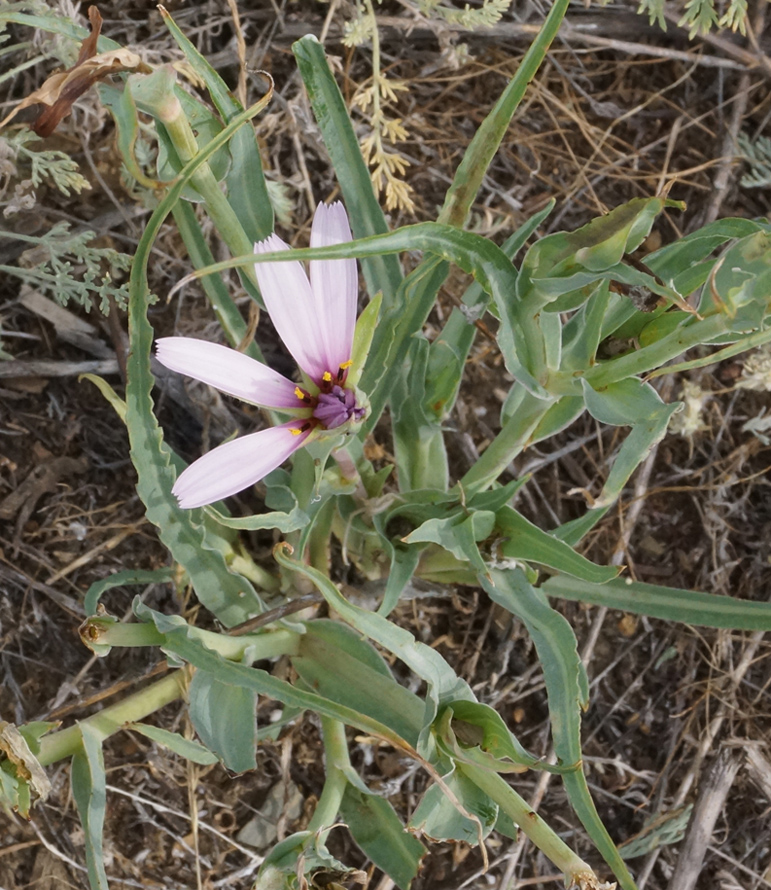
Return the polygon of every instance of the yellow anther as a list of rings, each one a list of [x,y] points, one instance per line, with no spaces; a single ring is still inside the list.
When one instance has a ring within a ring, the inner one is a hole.
[[[291,428],[290,431],[293,436],[297,436],[301,434],[303,432],[302,428]]]
[[[331,372],[328,371],[324,372],[323,377],[322,379],[326,382],[330,382],[332,381],[332,377]]]
[[[294,389],[294,393],[299,400],[305,401],[306,397],[306,393],[298,386]]]
[[[348,360],[339,366],[340,370],[344,370],[348,368],[353,365],[353,360]]]

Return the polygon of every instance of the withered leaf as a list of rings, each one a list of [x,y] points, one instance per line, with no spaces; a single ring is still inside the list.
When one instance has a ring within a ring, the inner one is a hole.
[[[54,131],[63,118],[70,114],[75,101],[96,83],[112,74],[124,71],[146,71],[150,70],[135,53],[123,48],[99,54],[96,49],[102,23],[102,16],[94,5],[87,11],[92,30],[88,37],[84,39],[75,65],[64,71],[53,74],[36,90],[20,102],[0,124],[2,128],[24,109],[31,108],[33,117],[28,123],[32,130],[41,137],[47,137]]]
[[[0,753],[13,763],[20,779],[29,783],[31,787],[41,799],[45,799],[51,791],[51,785],[45,772],[30,749],[28,744],[15,725],[4,721],[0,721]]]

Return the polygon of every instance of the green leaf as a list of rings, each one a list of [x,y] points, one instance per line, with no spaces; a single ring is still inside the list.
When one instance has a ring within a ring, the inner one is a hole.
[[[540,398],[550,397],[530,371],[543,365],[543,339],[533,319],[523,312],[519,300],[512,298],[518,278],[516,270],[501,248],[484,237],[436,223],[422,223],[401,228],[389,234],[373,236],[338,245],[262,254],[250,261],[267,262],[378,256],[383,254],[420,250],[434,255],[434,262],[421,264],[404,282],[398,299],[391,308],[384,295],[382,322],[379,326],[361,386],[369,395],[376,420],[380,404],[376,386],[392,367],[400,365],[409,344],[408,339],[421,328],[433,305],[433,298],[425,298],[433,289],[424,283],[435,275],[437,287],[444,277],[441,260],[455,263],[459,268],[473,275],[483,288],[491,294],[501,318],[502,327],[499,339],[509,371]],[[235,264],[214,265],[209,271],[214,272]],[[364,429],[368,430],[373,421],[371,416]],[[384,343],[378,338],[382,327]]]
[[[491,707],[482,703],[462,700],[451,704],[437,720],[436,731],[453,750],[452,756],[456,759],[469,759],[474,763],[497,772],[522,772],[529,768],[564,773],[562,768],[549,765],[527,751],[510,731],[499,714]]]
[[[407,832],[390,803],[381,797],[366,793],[349,784],[346,788],[341,805],[341,813],[356,843],[373,863],[390,877],[401,890],[408,890],[417,873],[426,850],[419,840]]]
[[[565,396],[549,408],[531,434],[529,444],[534,444],[543,441],[564,430],[578,418],[585,411],[585,404],[583,398],[579,397]]]
[[[670,282],[677,281],[679,276],[686,275],[689,269],[707,258],[722,244],[728,241],[742,238],[767,229],[767,224],[757,221],[740,218],[728,218],[716,221],[701,228],[648,255],[645,260],[646,265],[664,280]],[[679,292],[684,296],[690,295],[691,291],[678,286]]]
[[[229,770],[239,773],[256,768],[256,714],[257,696],[254,691],[222,682],[216,674],[199,669],[194,673],[189,690],[189,712],[193,726],[207,748],[215,753]]]
[[[585,404],[590,414],[602,423],[613,425],[633,425],[644,422],[657,413],[664,404],[660,397],[650,384],[644,383],[637,378],[630,377],[596,391],[586,380],[582,380]]]
[[[173,622],[163,615],[140,603],[134,609],[142,620],[152,621],[164,634],[163,650],[216,677],[217,681],[225,685],[250,690],[257,694],[264,694],[286,705],[303,710],[309,709],[387,741],[400,750],[414,753],[406,741],[382,722],[317,694],[297,688],[263,670],[224,659],[193,636],[196,631],[181,620]]]
[[[367,364],[362,377],[361,387],[369,396],[371,408],[370,416],[363,426],[363,436],[372,431],[388,401],[393,399],[394,390],[399,382],[413,337],[421,332],[433,307],[437,292],[447,273],[447,264],[434,256],[427,258],[403,280],[391,300],[384,303],[379,324],[374,336]]]
[[[412,578],[420,560],[421,548],[411,547],[405,547],[394,543],[391,547],[391,563],[387,578],[385,591],[378,612],[386,618],[397,604],[404,590]]]
[[[540,529],[516,511],[509,507],[502,507],[495,516],[498,532],[504,537],[497,546],[498,555],[511,559],[538,563],[561,572],[598,583],[603,583],[618,576],[621,568],[598,566],[576,552],[563,541]]]
[[[139,723],[128,723],[125,728],[139,733],[188,760],[201,765],[211,765],[218,762],[217,756],[201,744],[193,740],[184,738],[180,734],[147,724]]]
[[[578,654],[575,636],[566,619],[551,608],[545,596],[529,584],[521,570],[503,571],[490,569],[490,579],[480,574],[480,582],[492,600],[523,620],[535,644],[547,689],[554,747],[558,760],[562,765],[575,767],[581,763],[580,725],[582,712],[588,705],[588,681],[584,666]],[[597,847],[625,890],[636,890],[634,882],[596,811],[582,769],[575,769],[564,774],[563,779],[572,806]]]
[[[443,492],[447,489],[449,475],[447,458],[442,435],[436,435],[437,428],[436,417],[425,410],[425,384],[429,345],[425,338],[417,335],[411,339],[400,373],[396,375],[391,394],[391,408],[394,448],[400,492],[418,489],[435,489]]]
[[[332,161],[355,239],[388,232],[387,224],[374,192],[368,169],[363,159],[345,102],[326,59],[323,48],[314,35],[308,35],[293,44],[292,49],[326,148]],[[402,279],[402,273],[397,257],[370,258],[361,264],[371,298],[382,290],[385,311],[389,308]]]
[[[84,831],[86,858],[89,880],[92,890],[108,890],[108,882],[104,866],[103,849],[103,832],[106,802],[106,776],[103,755],[101,734],[87,723],[80,723],[80,729],[82,740],[82,748],[72,757],[71,774],[71,785],[72,793]]]
[[[488,307],[490,296],[476,281],[465,291],[461,301],[461,308],[453,308],[448,320],[439,334],[431,343],[425,385],[425,410],[435,415],[438,421],[449,414],[455,402],[462,381],[465,364],[476,334],[475,320],[481,319]],[[504,242],[501,250],[512,260],[533,233],[552,211],[555,203],[552,198],[543,210],[533,215]]]
[[[308,515],[295,504],[290,513],[275,511],[236,518],[224,515],[212,507],[203,508],[207,515],[216,523],[229,529],[248,530],[275,529],[285,534],[304,528],[310,522]]]
[[[564,524],[553,531],[553,535],[571,546],[576,546],[607,512],[620,495],[631,475],[647,456],[655,444],[661,440],[665,434],[670,418],[679,409],[681,402],[663,406],[656,412],[633,427],[619,449],[599,497],[594,500],[594,506],[581,517]]]
[[[76,24],[72,19],[57,15],[33,15],[10,11],[2,13],[2,22],[12,22],[41,30],[49,33],[58,34],[70,40],[79,44],[89,35],[89,31],[85,28]],[[121,48],[120,44],[101,35],[98,40],[97,47],[99,52],[104,52]]]
[[[373,666],[373,657],[380,658],[372,647],[350,628],[335,622],[314,621],[309,623],[301,640],[299,654],[292,658],[292,664],[309,689],[350,709],[366,714],[390,727],[411,745],[415,745],[423,725],[425,703],[394,680],[384,663],[377,667]]]
[[[749,601],[721,595],[635,582],[630,579],[621,579],[600,585],[558,575],[547,580],[541,588],[547,595],[586,602],[643,615],[698,626],[751,631],[771,630],[771,603],[765,602]]]
[[[139,165],[136,159],[134,150],[140,131],[137,110],[131,91],[124,88],[120,89],[110,84],[103,83],[96,86],[103,105],[109,109],[115,122],[117,133],[117,145],[120,156],[130,175],[142,186],[149,189],[163,188],[163,184],[157,180],[151,179]]]
[[[310,886],[317,887],[316,882],[312,880],[314,875],[319,873],[344,879],[349,875],[359,884],[363,873],[350,868],[333,857],[324,845],[319,832],[302,831],[285,838],[272,849],[261,866],[253,890],[305,890],[309,885],[304,876],[311,877]],[[329,886],[325,880],[322,886]],[[303,876],[301,881],[299,875]]]
[[[172,568],[168,567],[154,570],[127,570],[116,573],[106,578],[91,584],[84,598],[84,609],[86,616],[95,615],[97,611],[97,606],[101,597],[106,591],[114,588],[138,584],[152,584],[172,581],[174,577],[174,572]]]
[[[653,447],[665,435],[671,416],[681,408],[682,403],[664,404],[652,386],[633,377],[629,377],[595,390],[588,381],[582,379],[585,403],[590,413],[601,422],[617,425],[633,424],[632,430],[624,441],[614,461],[600,496],[595,500],[593,508],[577,520],[566,523],[553,533],[561,540],[575,546],[581,539],[605,514],[611,505],[615,502],[632,473],[647,456]]]
[[[708,294],[706,287],[699,308],[705,313],[711,310],[717,300],[722,301],[721,312],[736,321],[732,328],[740,331],[758,328],[767,311],[768,295],[771,288],[771,231],[759,231],[742,239],[728,249],[723,256],[713,275]],[[747,318],[745,325],[740,323],[743,316]]]
[[[476,571],[485,571],[485,565],[476,543],[484,540],[491,535],[495,526],[495,514],[490,511],[476,511],[468,515],[456,514],[447,518],[432,518],[423,523],[405,538],[404,542],[408,544],[434,542],[458,559],[470,562]]]
[[[562,329],[563,347],[562,368],[577,371],[586,369],[594,362],[603,334],[603,322],[609,311],[611,294],[608,282],[602,282],[593,292],[580,309],[568,321]]]
[[[428,728],[433,721],[440,705],[462,698],[474,700],[474,695],[466,682],[458,677],[440,653],[425,644],[418,642],[410,632],[395,625],[379,614],[370,612],[353,605],[346,600],[328,578],[317,570],[288,558],[284,547],[278,546],[274,551],[274,556],[283,567],[295,571],[309,579],[344,621],[395,655],[428,684],[428,695],[421,739],[424,744]]]
[[[351,353],[351,365],[347,380],[350,386],[356,386],[360,379],[367,361],[377,327],[382,303],[382,293],[378,293],[370,301],[359,316],[355,325],[353,346]]]
[[[519,64],[517,70],[494,107],[482,123],[466,151],[448,192],[440,216],[440,221],[458,226],[463,225],[490,164],[508,130],[510,123],[524,96],[528,86],[536,74],[552,42],[556,36],[569,5],[568,0],[555,0],[541,28]]]
[[[445,785],[467,812],[477,817],[478,823],[463,815],[455,804],[439,784],[434,784],[426,791],[414,812],[409,824],[410,830],[421,832],[431,839],[437,841],[463,841],[474,846],[480,841],[480,824],[482,831],[482,837],[487,837],[493,829],[498,816],[499,807],[467,777],[463,773],[455,771],[443,777]]]
[[[120,398],[113,388],[105,379],[91,373],[80,375],[79,380],[87,380],[95,385],[114,410],[123,423],[126,421],[126,404],[124,400]]]
[[[638,236],[651,226],[655,217],[666,205],[663,198],[637,198],[592,221],[574,232],[558,232],[543,238],[530,248],[522,263],[518,287],[519,296],[531,299],[537,305],[544,305],[554,297],[541,291],[541,280],[559,278],[564,279],[575,273],[587,271],[599,273],[619,264],[625,253],[634,250],[641,240]],[[563,294],[573,288],[564,285]],[[582,286],[576,282],[573,287]]]

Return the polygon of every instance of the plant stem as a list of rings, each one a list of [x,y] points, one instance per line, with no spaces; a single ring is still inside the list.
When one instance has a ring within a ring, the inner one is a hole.
[[[351,767],[344,725],[340,722],[329,717],[321,716],[321,722],[326,761],[326,778],[322,793],[314,813],[307,827],[310,832],[321,832],[320,841],[324,843],[330,828],[335,822],[348,781],[344,769]]]
[[[226,659],[240,661],[248,649],[251,660],[258,660],[288,654],[298,654],[300,634],[284,628],[236,637],[192,627],[188,627],[189,636]],[[91,617],[81,626],[81,637],[86,645],[100,650],[104,647],[126,648],[152,646],[163,646],[166,637],[150,624],[126,624],[110,619]]]
[[[602,887],[592,868],[567,846],[547,824],[527,803],[499,774],[478,766],[467,763],[457,762],[458,769],[466,774],[468,778],[498,804],[501,808],[536,846],[564,873],[566,886],[591,887]]]
[[[506,422],[476,463],[457,484],[468,494],[484,489],[494,482],[510,463],[526,446],[533,432],[550,407],[555,403],[551,400],[542,400],[526,392],[517,410]]]
[[[189,676],[188,669],[174,671],[167,676],[116,704],[105,709],[81,722],[93,727],[105,738],[119,731],[128,723],[139,721],[168,704],[183,697]],[[73,755],[80,749],[82,736],[79,723],[63,730],[44,736],[41,740],[41,747],[38,759],[42,767]]]
[[[210,276],[206,275],[199,281],[219,322],[231,345],[235,348],[239,346],[247,332],[247,326],[224,281],[220,276]],[[195,269],[201,269],[213,263],[214,259],[205,241],[193,208],[188,202],[179,201],[171,211]],[[264,361],[260,351],[253,339],[245,349],[245,353],[260,361]]]
[[[209,215],[233,256],[247,255],[253,251],[253,245],[246,235],[235,213],[221,189],[208,164],[204,163],[191,176],[190,183],[203,198]],[[199,149],[189,122],[180,107],[179,115],[162,121],[184,166],[195,157]],[[253,269],[244,266],[241,271],[256,284],[256,279]]]

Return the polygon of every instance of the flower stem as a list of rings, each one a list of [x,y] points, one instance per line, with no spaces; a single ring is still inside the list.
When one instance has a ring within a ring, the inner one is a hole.
[[[190,637],[229,660],[241,660],[248,649],[251,660],[258,660],[288,654],[297,654],[300,636],[297,632],[283,628],[235,637],[189,626],[187,631]],[[101,652],[107,647],[127,648],[163,645],[166,637],[150,624],[125,624],[114,619],[95,616],[86,620],[80,629],[81,638],[86,645]]]
[[[529,393],[525,392],[518,408],[506,422],[476,463],[458,483],[467,494],[484,489],[494,482],[515,457],[519,455],[526,446],[533,432],[555,401],[539,399]]]
[[[590,866],[565,844],[562,840],[527,803],[499,774],[478,766],[458,761],[457,767],[476,785],[498,804],[499,806],[537,847],[564,873],[566,886],[591,887],[599,888],[603,886],[599,881]]]
[[[77,724],[43,737],[38,760],[43,767],[73,755],[80,749],[82,738],[80,726],[83,722],[94,728],[105,738],[119,731],[128,723],[139,721],[168,704],[182,698],[189,678],[188,669],[174,671],[167,676],[134,694]]]
[[[321,722],[326,761],[326,777],[324,786],[315,811],[308,825],[308,831],[321,832],[321,843],[325,842],[327,835],[337,816],[348,781],[345,772],[346,768],[350,768],[350,761],[344,726],[341,722],[321,715]]]
[[[190,183],[203,198],[207,211],[219,233],[233,256],[241,256],[253,252],[253,246],[240,223],[237,216],[220,187],[208,164],[203,163],[191,177]],[[180,106],[179,114],[163,121],[169,136],[180,159],[184,165],[193,159],[199,150],[194,133]],[[256,285],[256,277],[252,268],[247,266],[239,270]]]

